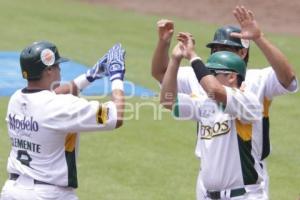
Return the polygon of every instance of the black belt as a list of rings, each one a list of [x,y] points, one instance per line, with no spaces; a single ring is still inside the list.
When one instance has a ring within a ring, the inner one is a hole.
[[[245,188],[237,188],[239,189],[234,189],[230,190],[230,197],[235,197],[240,196],[245,194],[246,192]],[[219,191],[207,191],[207,196],[212,199],[221,199],[221,192]]]
[[[12,180],[17,180],[18,179],[20,175],[19,174],[11,173],[9,175],[9,179]],[[37,180],[34,179],[34,184],[41,184],[52,185],[52,184]]]

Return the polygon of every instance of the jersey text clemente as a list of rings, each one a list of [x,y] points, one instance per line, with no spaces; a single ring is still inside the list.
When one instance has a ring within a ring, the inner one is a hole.
[[[12,146],[15,147],[27,150],[38,153],[42,153],[40,152],[41,150],[41,145],[37,144],[24,140],[16,138],[12,138],[12,137],[10,138]]]

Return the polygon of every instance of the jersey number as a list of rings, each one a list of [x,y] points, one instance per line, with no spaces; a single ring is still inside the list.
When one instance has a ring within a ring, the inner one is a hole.
[[[27,166],[30,167],[30,163],[32,160],[32,159],[28,153],[26,152],[28,151],[22,150],[18,150],[17,160],[19,160],[22,164]]]

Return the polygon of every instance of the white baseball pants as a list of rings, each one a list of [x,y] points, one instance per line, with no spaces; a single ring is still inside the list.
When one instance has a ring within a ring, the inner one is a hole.
[[[78,200],[78,198],[75,193],[73,188],[54,186],[55,185],[39,184],[34,184],[34,183],[33,179],[21,176],[16,180],[7,180],[4,185],[2,189],[0,200]]]

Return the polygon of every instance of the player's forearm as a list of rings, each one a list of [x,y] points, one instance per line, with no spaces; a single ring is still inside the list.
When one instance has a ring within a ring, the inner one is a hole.
[[[119,128],[123,123],[124,111],[125,99],[124,95],[124,91],[120,89],[116,89],[112,90],[112,100],[115,104],[117,109],[117,121],[116,128]]]
[[[217,101],[226,105],[227,97],[226,91],[223,85],[212,75],[210,75],[210,73],[200,58],[196,57],[196,55],[194,55],[194,56],[191,60],[191,65],[193,69],[200,84],[203,88],[209,97]]]
[[[165,74],[168,64],[169,60],[168,50],[169,51],[170,44],[171,43],[160,40],[159,40],[153,56],[152,61],[151,73],[154,78],[161,83]]]
[[[170,60],[168,67],[162,82],[162,85],[160,97],[160,103],[166,108],[171,110],[176,100],[177,94],[177,76],[178,70],[180,63],[181,59],[177,59],[172,57]]]
[[[88,76],[92,77],[90,76],[92,75],[82,74],[78,76],[74,79],[74,80],[67,84],[63,85],[62,85],[54,91],[58,94],[72,94],[76,96],[78,96],[79,92],[86,88],[88,86],[94,81],[100,77],[96,78],[90,79],[90,81],[88,80]],[[96,66],[92,67],[94,68],[89,69],[87,73],[90,73]]]
[[[56,94],[73,94],[74,96],[78,96],[78,89],[76,85],[75,85],[73,81],[71,82],[70,83],[61,85],[54,90]]]
[[[221,103],[224,105],[226,105],[227,101],[227,95],[226,91],[224,87],[215,77],[211,75],[207,75],[201,79],[200,84],[203,88],[209,97],[213,99],[217,102]]]
[[[263,53],[270,64],[274,70],[279,81],[285,88],[289,87],[290,83],[291,83],[295,76],[294,70],[293,69],[289,63],[287,58],[286,57],[282,52],[263,36],[262,36],[255,40],[254,41]]]

